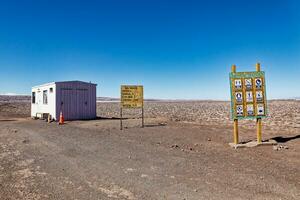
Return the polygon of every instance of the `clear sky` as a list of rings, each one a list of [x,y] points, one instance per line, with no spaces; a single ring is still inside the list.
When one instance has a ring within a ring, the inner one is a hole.
[[[98,96],[119,97],[120,84],[144,84],[145,98],[190,99],[229,99],[229,80],[228,76],[232,64],[236,64],[239,71],[254,71],[256,61],[261,62],[262,68],[266,73],[268,98],[286,98],[300,96],[300,1],[296,0],[193,0],[107,0],[83,1],[73,0],[69,1],[57,0],[11,0],[0,2],[0,94],[7,93],[30,94],[30,88],[35,85],[53,81],[74,80],[91,81],[98,84]]]

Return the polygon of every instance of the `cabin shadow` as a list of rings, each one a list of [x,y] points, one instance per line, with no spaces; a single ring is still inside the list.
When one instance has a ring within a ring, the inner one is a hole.
[[[272,138],[270,139],[274,140],[279,143],[285,143],[292,140],[300,139],[300,134],[295,136],[289,137],[284,137],[280,136]]]
[[[12,119],[1,119],[0,122],[11,122],[16,121],[18,120]]]
[[[120,120],[121,118],[119,117],[104,117],[98,116],[94,119],[79,120],[82,121],[104,121],[108,120],[106,121],[113,120]],[[168,125],[165,123],[159,123],[155,124],[145,124],[144,127],[162,127]],[[124,120],[130,120],[139,119],[137,118],[122,118],[123,121]],[[126,128],[125,126],[124,128]]]
[[[160,123],[158,124],[145,124],[144,127],[162,127],[167,125],[165,124]]]
[[[120,120],[120,117],[102,117],[98,116],[93,120]],[[127,120],[131,118],[129,118],[122,118],[122,120]]]
[[[102,121],[107,120],[119,120],[122,118],[118,117],[103,117],[97,116],[96,118],[92,119],[83,119],[79,120],[80,121],[93,121],[100,120],[98,121],[104,120]],[[122,120],[129,120],[140,119],[138,118],[129,118],[123,117]],[[70,121],[78,121],[78,120],[67,120]]]

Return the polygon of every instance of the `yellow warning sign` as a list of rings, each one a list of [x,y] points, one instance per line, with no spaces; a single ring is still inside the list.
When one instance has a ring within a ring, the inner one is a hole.
[[[121,107],[124,108],[142,108],[143,106],[144,99],[143,98],[143,86],[137,85],[122,85],[121,88]]]

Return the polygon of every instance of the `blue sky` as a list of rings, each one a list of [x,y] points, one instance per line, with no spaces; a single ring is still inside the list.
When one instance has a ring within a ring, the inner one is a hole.
[[[76,80],[91,81],[98,84],[98,96],[119,97],[120,84],[144,84],[145,98],[190,99],[229,99],[229,86],[228,75],[232,64],[236,64],[239,71],[250,71],[255,70],[255,64],[258,60],[266,73],[268,98],[286,98],[300,96],[300,1],[294,0],[210,0],[204,1],[180,0],[120,0],[76,1],[37,0],[17,1],[0,1],[0,94],[7,93],[29,94],[32,86],[48,82],[66,80]]]

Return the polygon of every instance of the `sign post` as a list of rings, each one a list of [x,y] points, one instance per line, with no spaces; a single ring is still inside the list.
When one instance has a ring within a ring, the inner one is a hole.
[[[132,109],[141,108],[142,112],[142,127],[144,127],[144,103],[143,90],[143,86],[139,85],[122,85],[121,88],[121,96],[120,115],[120,128],[122,131],[123,127],[122,119],[123,117],[123,109]]]
[[[123,128],[122,120],[123,116],[122,106],[120,109],[120,130],[124,129]]]
[[[234,119],[234,144],[238,144],[239,143],[238,134],[238,119]],[[236,73],[236,65],[232,65],[232,73]]]
[[[256,119],[257,133],[257,144],[262,144],[262,118],[265,118],[267,115],[267,105],[265,85],[265,73],[260,70],[260,65],[258,62],[256,65],[256,71],[250,72],[236,72],[236,66],[232,65],[230,76],[231,102],[231,117],[234,121],[234,145],[237,145],[239,142],[238,127],[238,120],[245,119]]]
[[[142,128],[144,128],[144,105],[142,108]]]
[[[257,128],[257,143],[260,143],[258,144],[262,143],[262,119],[259,117],[258,116],[256,124]],[[260,72],[260,63],[257,63],[256,66],[256,71],[259,72]]]

